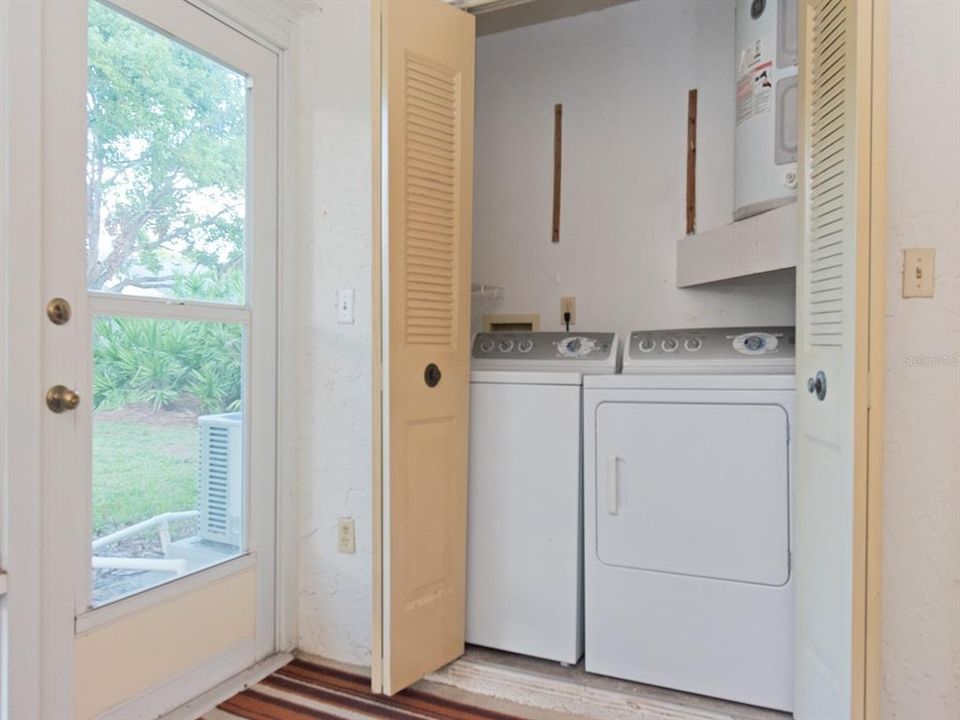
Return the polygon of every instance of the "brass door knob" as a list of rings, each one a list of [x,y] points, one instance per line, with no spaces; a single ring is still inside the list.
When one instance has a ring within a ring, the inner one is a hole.
[[[74,391],[62,385],[56,385],[48,390],[46,397],[46,402],[49,409],[56,413],[61,413],[68,410],[73,410],[80,404],[80,396]]]

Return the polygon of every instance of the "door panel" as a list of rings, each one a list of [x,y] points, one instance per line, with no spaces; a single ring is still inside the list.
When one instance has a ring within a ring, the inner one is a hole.
[[[789,454],[787,412],[780,405],[698,404],[639,402],[601,404],[597,412],[598,431],[596,509],[598,559],[606,565],[777,586],[785,584],[789,577]]]
[[[800,164],[799,204],[801,224],[797,285],[797,415],[797,569],[795,715],[799,718],[862,717],[864,712],[866,513],[867,358],[868,354],[871,178],[873,26],[874,3],[849,0],[804,0],[800,17]]]
[[[274,648],[274,572],[278,55],[185,1],[117,0],[110,3],[43,3],[43,298],[66,297],[74,311],[66,324],[43,321],[44,389],[59,383],[79,391],[80,404],[70,412],[44,412],[43,604],[45,717],[155,717],[270,654]],[[229,450],[216,444],[210,417],[231,440]]]
[[[464,639],[470,258],[474,71],[474,22],[471,16],[435,0],[380,4],[383,141],[381,164],[385,186],[383,214],[383,472],[382,667],[374,667],[374,678],[383,677],[383,690],[390,695],[462,654]]]

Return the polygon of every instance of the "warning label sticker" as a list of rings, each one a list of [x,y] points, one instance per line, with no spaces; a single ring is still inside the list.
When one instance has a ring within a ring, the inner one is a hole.
[[[772,52],[775,47],[772,34],[751,42],[741,50],[739,59],[737,93],[737,126],[756,116],[770,111],[773,100],[773,65]]]

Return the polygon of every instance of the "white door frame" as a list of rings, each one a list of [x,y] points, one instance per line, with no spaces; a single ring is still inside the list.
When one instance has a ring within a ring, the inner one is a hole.
[[[11,574],[10,590],[5,599],[10,621],[2,630],[0,669],[8,671],[7,695],[0,695],[0,717],[70,716],[73,710],[72,671],[65,662],[73,657],[74,617],[55,617],[41,610],[45,601],[38,553],[42,545],[41,439],[43,384],[41,361],[43,259],[39,240],[42,228],[41,187],[42,2],[3,3],[0,12],[0,135],[0,282],[0,390],[6,401],[0,409],[0,447],[4,450],[0,476],[0,565]],[[275,52],[280,67],[278,249],[278,395],[276,523],[274,645],[270,651],[290,650],[296,645],[297,563],[297,456],[295,438],[298,417],[296,385],[297,352],[297,254],[295,238],[295,122],[293,111],[295,82],[290,56],[292,20],[280,12],[265,14],[261,3],[184,0]]]

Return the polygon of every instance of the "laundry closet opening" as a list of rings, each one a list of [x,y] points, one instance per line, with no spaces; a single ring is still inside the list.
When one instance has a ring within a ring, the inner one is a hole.
[[[865,210],[883,186],[881,130],[871,120],[884,100],[883,5],[841,0],[713,0],[575,3],[450,0],[475,16],[433,3],[379,5],[379,96],[373,137],[379,161],[374,261],[381,278],[381,362],[376,364],[375,477],[373,688],[391,695],[445,665],[438,677],[498,694],[513,686],[544,688],[549,674],[563,697],[611,677],[635,692],[651,687],[804,716],[861,716],[870,699],[867,602],[876,588],[866,575],[869,408],[868,359],[875,352],[868,257],[880,243]],[[516,666],[552,672],[517,680]]]
[[[784,108],[785,82],[796,92],[796,3],[697,0],[682,3],[644,2],[604,3],[569,17],[546,17],[543,2],[477,15],[470,422],[466,626],[467,656],[440,676],[453,683],[463,681],[463,668],[516,670],[537,675],[542,684],[573,682],[615,706],[666,700],[739,716],[778,717],[777,712],[694,698],[687,692],[788,712],[792,706],[793,590],[791,571],[791,422],[794,381],[794,269],[787,267],[693,288],[677,288],[678,241],[693,232],[726,232],[740,219],[795,204],[796,103]],[[776,119],[792,112],[785,149],[775,159]],[[531,322],[540,332],[509,328],[510,320]]]

